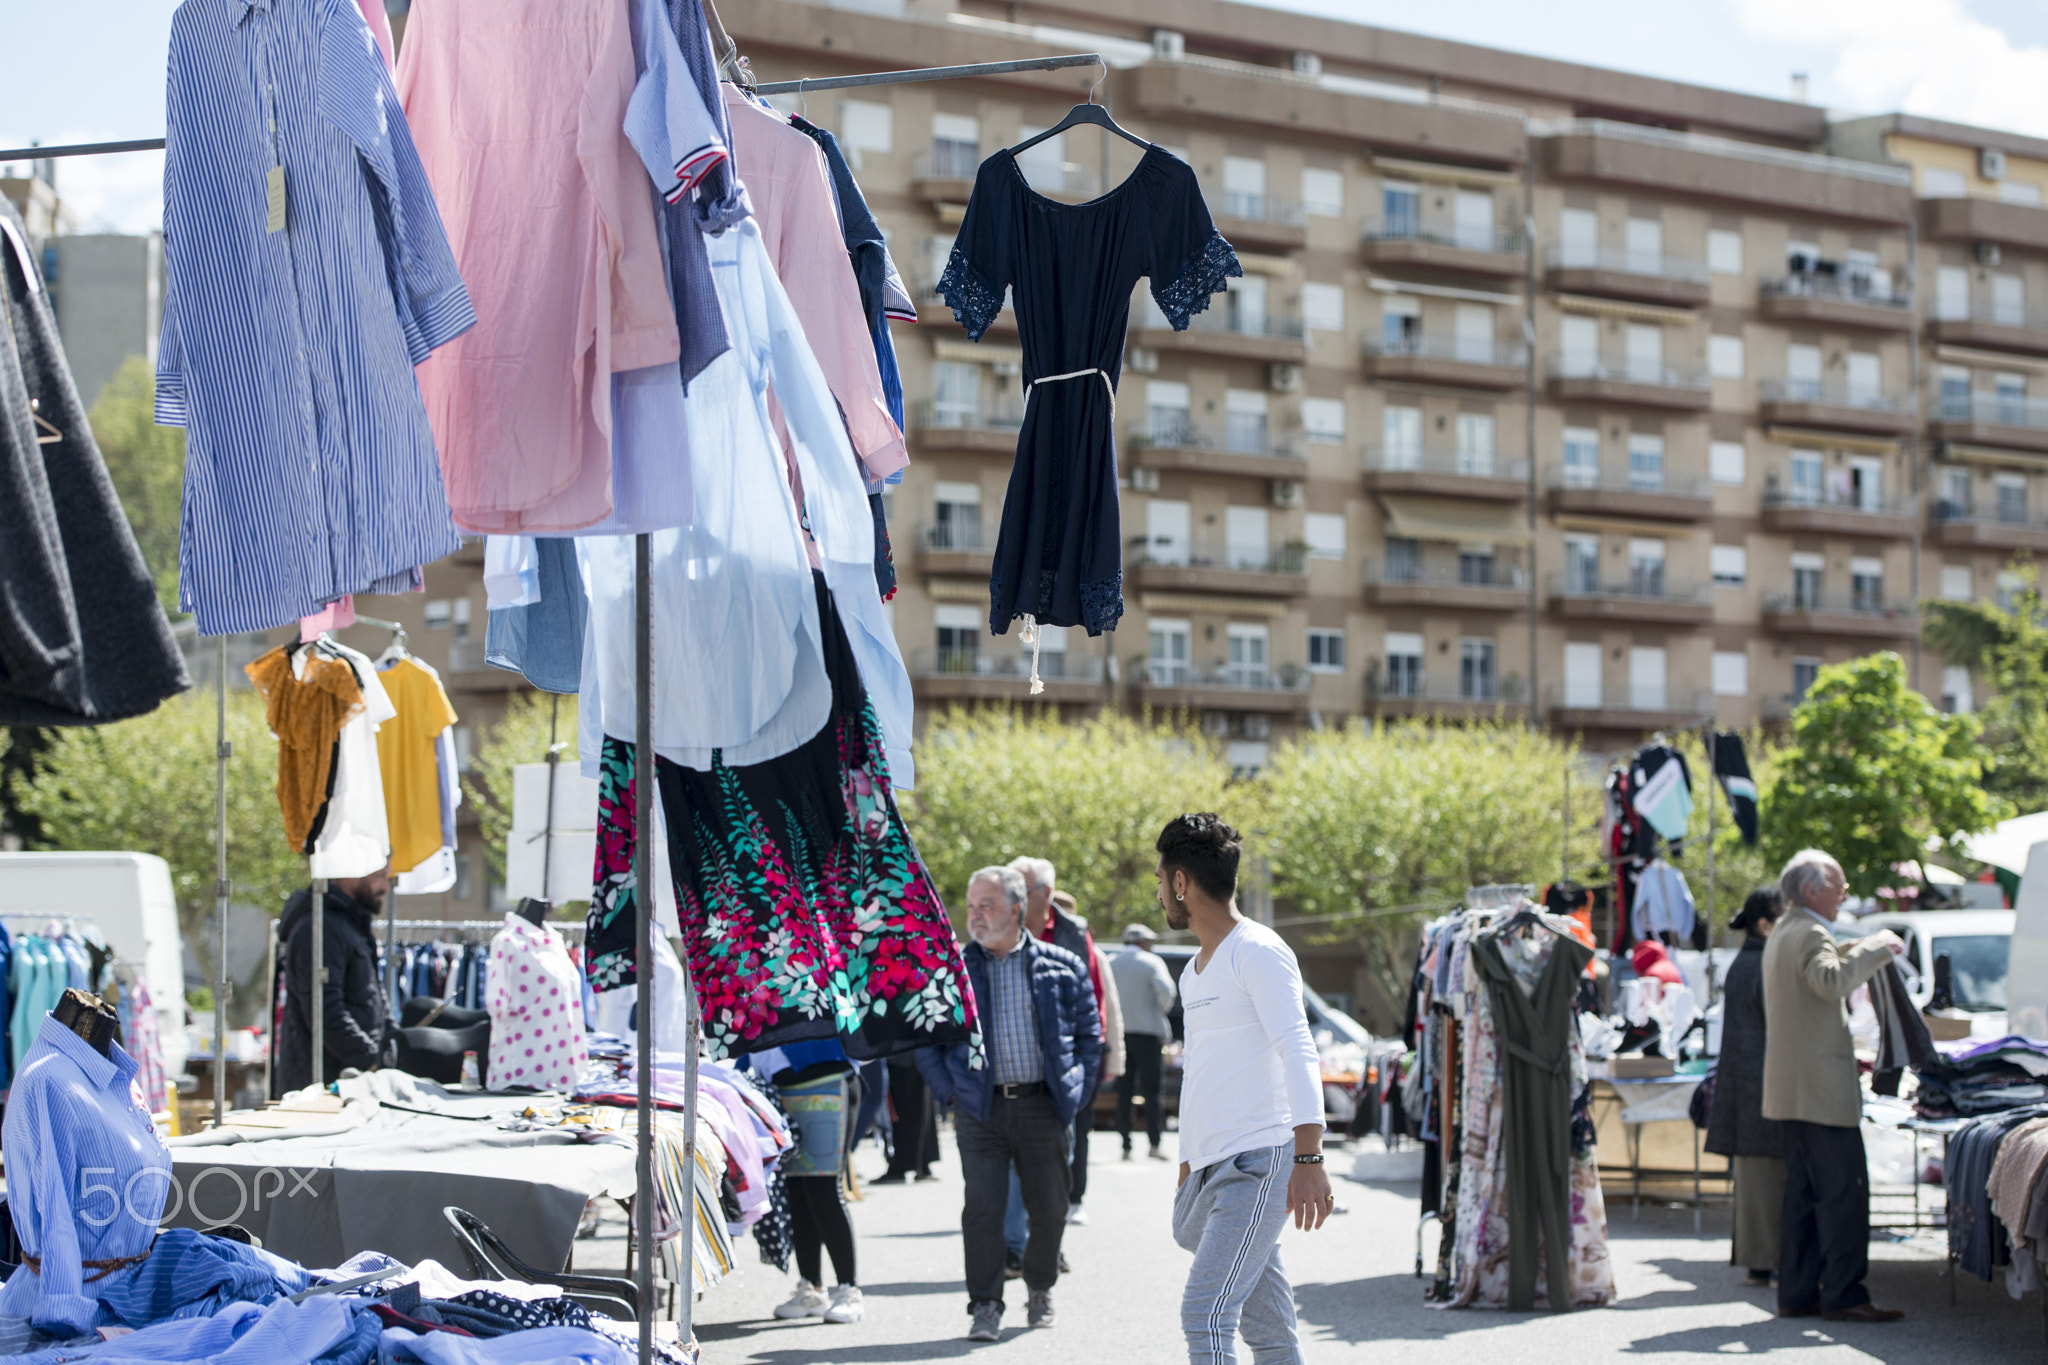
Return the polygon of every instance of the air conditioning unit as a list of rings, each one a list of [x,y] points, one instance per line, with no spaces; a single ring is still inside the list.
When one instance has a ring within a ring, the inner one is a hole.
[[[1304,76],[1315,77],[1322,75],[1322,60],[1320,54],[1309,52],[1295,52],[1292,57],[1292,66],[1295,73]]]
[[[1181,60],[1185,55],[1185,39],[1182,33],[1170,30],[1158,29],[1152,32],[1152,45],[1155,57],[1166,60]]]
[[[1268,365],[1268,385],[1272,391],[1282,393],[1298,393],[1302,386],[1301,367],[1291,364],[1277,363]]]
[[[1985,147],[1979,150],[1979,172],[1982,178],[1995,181],[2003,179],[2006,175],[2007,163],[2006,153],[2000,148]]]
[[[1157,373],[1159,366],[1158,352],[1149,348],[1131,347],[1126,352],[1126,368],[1136,373],[1149,374]]]
[[[1275,508],[1290,509],[1301,507],[1303,499],[1303,487],[1300,481],[1293,480],[1272,480],[1269,484],[1269,494],[1271,503]]]
[[[1131,488],[1136,492],[1155,493],[1160,489],[1160,478],[1157,470],[1143,467],[1135,467],[1131,469],[1129,479]]]
[[[2001,264],[2002,254],[1999,244],[1991,242],[1978,242],[1975,246],[1975,257],[1979,264],[1989,267],[1996,267]]]

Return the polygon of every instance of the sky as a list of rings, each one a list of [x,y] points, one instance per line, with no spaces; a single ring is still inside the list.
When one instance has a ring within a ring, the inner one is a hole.
[[[1811,101],[1842,113],[1908,112],[2048,137],[2048,0],[1545,0],[1441,0],[1418,11],[1412,0],[1266,0],[1273,6],[1762,95],[1789,97],[1793,72],[1807,73]],[[74,0],[61,6],[8,0],[9,47],[16,54],[0,87],[0,147],[152,137],[162,135],[165,49],[174,0]],[[72,159],[59,164],[59,186],[86,231],[142,231],[160,221],[161,154]],[[1162,23],[1171,12],[1172,0],[1160,0]]]

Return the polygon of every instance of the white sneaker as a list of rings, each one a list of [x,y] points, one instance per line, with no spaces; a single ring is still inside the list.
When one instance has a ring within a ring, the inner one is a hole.
[[[864,1316],[862,1291],[855,1285],[837,1285],[830,1292],[830,1305],[822,1314],[825,1321],[835,1323],[851,1323],[861,1321]]]
[[[800,1280],[796,1290],[789,1300],[775,1308],[774,1314],[777,1318],[787,1320],[826,1315],[831,1303],[820,1286]]]
[[[1088,1221],[1088,1216],[1082,1204],[1073,1202],[1070,1206],[1066,1221],[1070,1225],[1086,1225]]]

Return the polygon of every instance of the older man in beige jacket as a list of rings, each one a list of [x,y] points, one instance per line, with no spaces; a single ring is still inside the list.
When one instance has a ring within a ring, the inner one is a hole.
[[[1861,1091],[1846,1007],[1847,998],[1904,946],[1895,934],[1883,930],[1846,945],[1838,944],[1831,929],[1846,889],[1843,870],[1833,857],[1812,848],[1794,855],[1780,876],[1786,911],[1766,942],[1762,967],[1766,1032],[1762,1114],[1784,1124],[1786,1179],[1781,1225],[1778,1302],[1779,1316],[1874,1322],[1894,1321],[1902,1314],[1874,1306],[1863,1283],[1868,1270],[1869,1198],[1866,1157],[1860,1131]]]

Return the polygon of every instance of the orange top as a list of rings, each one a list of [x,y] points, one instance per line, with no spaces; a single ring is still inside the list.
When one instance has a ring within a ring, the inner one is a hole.
[[[326,800],[336,741],[344,724],[362,707],[362,691],[348,662],[314,653],[307,659],[304,679],[294,678],[289,646],[280,646],[247,665],[244,671],[266,703],[266,722],[279,743],[277,791],[288,841],[296,852],[305,852],[314,818]]]

